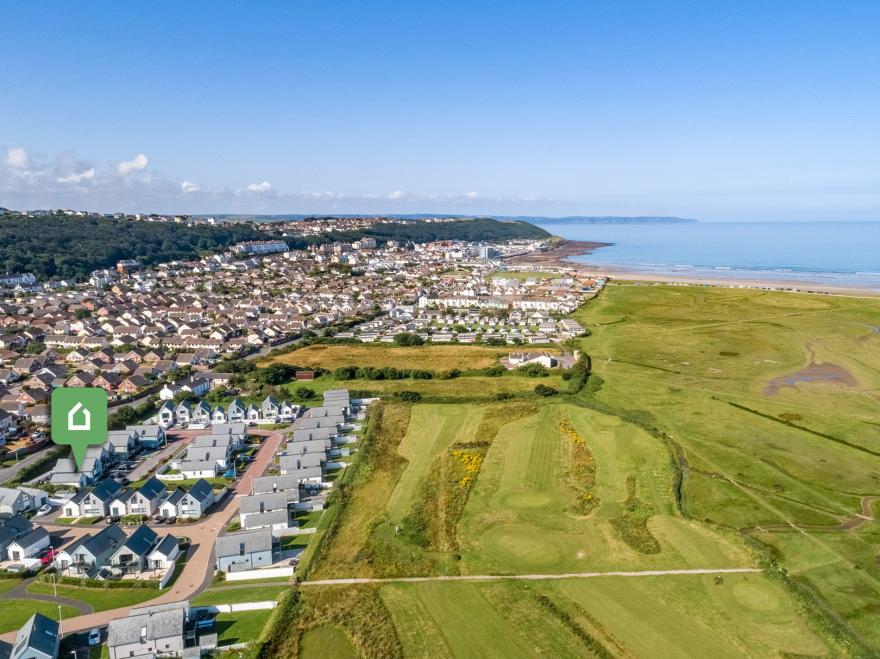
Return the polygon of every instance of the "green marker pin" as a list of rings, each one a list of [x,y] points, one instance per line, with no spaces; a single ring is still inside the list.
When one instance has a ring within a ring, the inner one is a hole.
[[[108,403],[107,392],[100,388],[67,388],[61,387],[54,390],[51,397],[51,436],[54,443],[60,445],[70,445],[78,469],[81,469],[88,446],[100,445],[107,441]]]

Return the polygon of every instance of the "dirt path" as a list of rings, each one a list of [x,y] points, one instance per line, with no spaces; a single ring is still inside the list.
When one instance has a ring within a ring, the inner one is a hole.
[[[304,586],[323,586],[386,583],[409,583],[451,581],[486,581],[509,580],[553,580],[577,578],[620,577],[639,577],[685,575],[711,575],[753,573],[761,573],[759,568],[718,568],[716,569],[682,569],[660,570],[625,571],[591,572],[555,574],[497,575],[464,575],[442,576],[386,578],[363,578],[329,579],[300,582]]]

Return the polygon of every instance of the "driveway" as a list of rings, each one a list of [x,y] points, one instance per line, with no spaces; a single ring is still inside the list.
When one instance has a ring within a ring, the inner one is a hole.
[[[215,541],[238,511],[238,497],[249,492],[252,486],[246,476],[236,487],[236,496],[227,496],[221,504],[220,508],[198,523],[179,527],[155,525],[155,531],[190,537],[191,543],[190,558],[182,572],[171,587],[162,591],[160,595],[152,600],[137,605],[138,607],[175,602],[191,598],[206,588],[213,577],[214,568],[213,551]],[[67,633],[105,626],[113,619],[127,616],[131,607],[123,607],[117,609],[81,615],[63,621],[63,630]],[[266,436],[254,461],[248,470],[250,474],[261,475],[268,468],[283,439],[283,431],[250,430],[249,434]],[[101,528],[100,523],[90,527],[54,527],[47,525],[47,529],[72,538]],[[0,640],[14,642],[16,631],[0,635]],[[193,431],[193,436],[205,431]],[[175,446],[183,446],[178,441]]]

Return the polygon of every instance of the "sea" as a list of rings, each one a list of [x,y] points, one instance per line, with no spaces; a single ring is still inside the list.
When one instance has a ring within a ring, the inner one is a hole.
[[[691,222],[693,223],[569,224],[541,223],[551,233],[568,239],[613,243],[587,255],[572,257],[576,261],[628,272],[696,278],[776,282],[792,282],[880,290],[880,222]]]

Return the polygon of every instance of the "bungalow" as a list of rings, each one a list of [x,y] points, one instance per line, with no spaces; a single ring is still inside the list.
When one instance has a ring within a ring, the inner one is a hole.
[[[216,569],[222,572],[239,571],[271,565],[273,561],[273,537],[270,528],[240,533],[230,534],[218,537],[215,542]]]
[[[210,382],[202,377],[196,376],[192,376],[179,382],[175,381],[170,384],[166,384],[159,392],[159,396],[161,400],[172,400],[179,392],[186,392],[191,395],[197,397],[204,396],[210,389]]]
[[[313,452],[311,453],[280,455],[279,462],[282,475],[295,470],[310,467],[320,467],[326,458],[326,454],[322,452],[318,453]]]
[[[33,614],[17,632],[14,644],[11,649],[10,659],[56,659],[59,651],[59,633],[60,623],[38,612]]]

